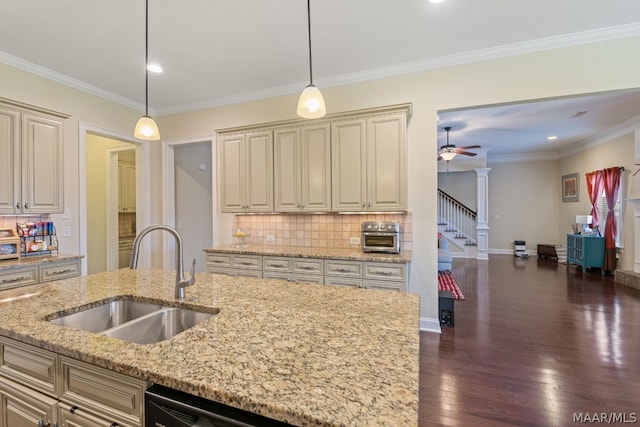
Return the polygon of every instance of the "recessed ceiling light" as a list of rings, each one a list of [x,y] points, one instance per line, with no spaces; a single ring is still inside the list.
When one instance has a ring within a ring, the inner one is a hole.
[[[160,65],[156,64],[148,64],[147,67],[148,71],[155,73],[161,73],[163,72],[163,68]]]
[[[552,136],[548,136],[547,139],[551,141],[552,140],[556,140],[558,137],[554,135],[550,135]]]

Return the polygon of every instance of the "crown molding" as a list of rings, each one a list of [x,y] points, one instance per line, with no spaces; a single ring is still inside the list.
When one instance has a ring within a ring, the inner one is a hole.
[[[316,84],[320,89],[420,72],[518,55],[602,41],[640,36],[640,22],[550,37],[454,54],[384,67],[322,79],[317,79]],[[0,62],[108,100],[139,111],[145,111],[144,105],[125,97],[120,96],[81,81],[2,52],[0,52]],[[306,86],[307,82],[299,83],[209,100],[203,102],[191,103],[149,110],[157,117],[164,115],[180,113],[264,99],[272,97],[292,95],[298,93]]]

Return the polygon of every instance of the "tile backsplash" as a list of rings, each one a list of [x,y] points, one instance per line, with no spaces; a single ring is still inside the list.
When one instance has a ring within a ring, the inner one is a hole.
[[[297,214],[235,215],[232,227],[239,228],[251,235],[245,240],[249,243],[282,246],[296,246],[320,248],[360,249],[360,244],[350,244],[350,237],[361,237],[360,224],[365,221],[399,221],[401,228],[401,246],[403,250],[412,250],[412,223],[411,214],[354,214],[348,215],[332,213],[328,214]],[[275,240],[267,243],[267,236],[274,236]]]

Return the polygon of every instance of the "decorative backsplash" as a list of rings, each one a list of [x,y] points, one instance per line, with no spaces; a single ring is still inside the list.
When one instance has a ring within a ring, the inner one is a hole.
[[[119,213],[118,218],[119,237],[131,237],[136,235],[136,213]]]
[[[360,224],[365,221],[398,221],[401,226],[401,250],[412,250],[412,221],[411,214],[354,214],[348,215],[331,213],[333,214],[303,214],[285,215],[281,214],[251,215],[236,215],[233,224],[233,228],[238,228],[251,235],[245,239],[247,243],[262,244],[272,244],[278,246],[296,246],[322,248],[360,249],[360,244],[351,244],[349,240],[353,237],[361,238]],[[274,236],[275,240],[271,242],[267,242],[267,236]]]
[[[0,216],[0,228],[9,228],[16,229],[16,224],[24,224],[34,222],[48,222],[52,220],[48,214],[43,215],[19,216]]]

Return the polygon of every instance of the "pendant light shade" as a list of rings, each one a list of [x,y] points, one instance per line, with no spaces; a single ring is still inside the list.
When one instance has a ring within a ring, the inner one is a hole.
[[[145,7],[145,114],[137,122],[134,131],[134,136],[139,139],[148,140],[160,140],[160,135],[158,127],[154,120],[148,115],[148,0],[146,0]]]
[[[301,94],[298,102],[297,111],[298,116],[305,118],[316,118],[323,117],[326,113],[326,108],[323,96],[313,83],[312,64],[311,33],[310,2],[310,0],[307,0],[308,24],[309,63],[310,73],[310,83]]]
[[[326,113],[326,109],[323,97],[320,91],[313,84],[309,84],[301,94],[298,102],[297,113],[300,117],[307,118],[316,118],[323,117]]]
[[[137,121],[134,132],[134,136],[139,139],[148,140],[156,140],[160,139],[159,129],[156,123],[149,115],[144,115]]]

